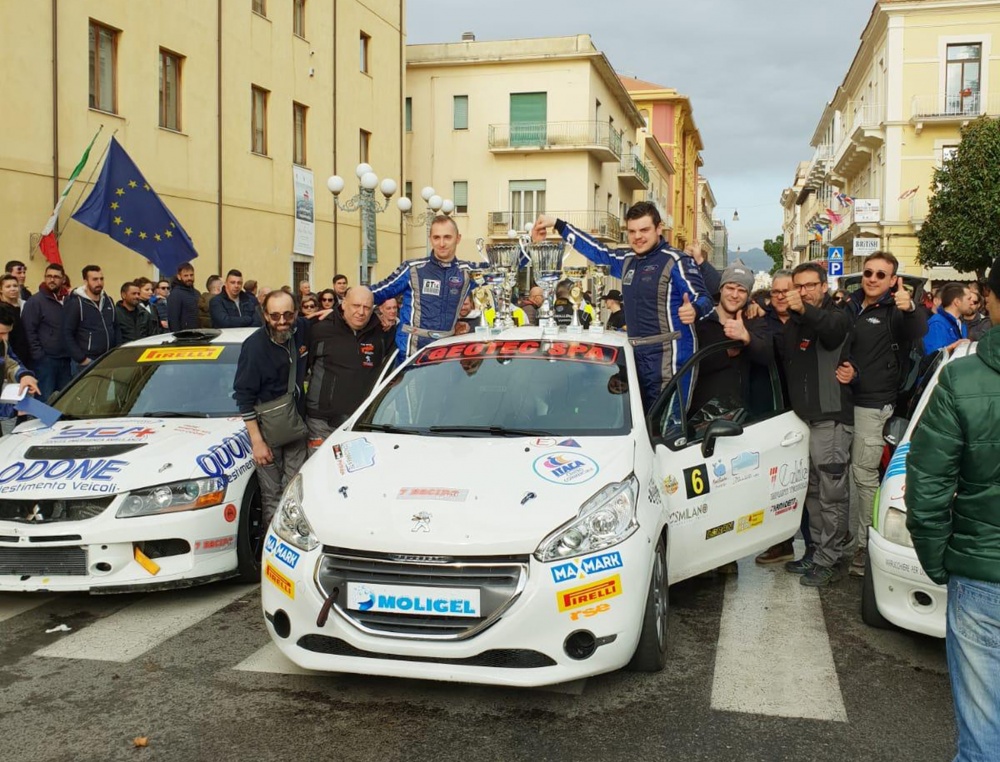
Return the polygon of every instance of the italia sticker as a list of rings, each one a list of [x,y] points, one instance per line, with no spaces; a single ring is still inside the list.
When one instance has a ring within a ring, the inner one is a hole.
[[[594,460],[580,453],[566,452],[555,452],[540,456],[533,462],[533,470],[541,478],[552,483],[566,485],[583,483],[592,479],[599,472],[599,466]]]

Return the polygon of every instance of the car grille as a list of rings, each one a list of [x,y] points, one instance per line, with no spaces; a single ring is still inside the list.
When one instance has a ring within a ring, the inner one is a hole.
[[[465,666],[522,669],[529,669],[553,666],[557,663],[548,656],[536,651],[524,649],[496,649],[488,650],[474,656],[462,658],[439,658],[389,654],[365,651],[357,648],[338,638],[315,634],[308,634],[299,639],[297,645],[305,650],[332,655],[402,661]]]
[[[0,575],[40,576],[87,576],[87,554],[86,549],[79,547],[36,548],[8,548],[0,547]]]
[[[104,512],[114,499],[114,495],[90,499],[85,498],[77,499],[34,500],[26,499],[0,500],[0,520],[16,521],[34,524],[43,524],[64,521],[79,521],[93,518]]]
[[[389,637],[443,640],[457,640],[472,637],[495,623],[517,598],[527,582],[528,557],[475,557],[455,559],[432,557],[406,556],[404,561],[398,556],[367,554],[325,548],[326,552],[317,567],[317,582],[327,597],[337,588],[334,608],[345,619],[363,631]],[[416,615],[352,610],[347,608],[347,582],[392,585],[456,588],[474,588],[480,590],[480,615],[476,617],[459,617],[432,615]]]

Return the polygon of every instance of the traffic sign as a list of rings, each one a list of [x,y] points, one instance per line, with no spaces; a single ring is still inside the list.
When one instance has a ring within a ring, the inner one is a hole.
[[[842,259],[832,259],[832,258],[827,261],[829,277],[841,277],[844,273],[844,264]]]
[[[841,246],[834,247],[830,246],[827,251],[827,259],[832,261],[835,260],[843,262],[844,256],[844,248]]]

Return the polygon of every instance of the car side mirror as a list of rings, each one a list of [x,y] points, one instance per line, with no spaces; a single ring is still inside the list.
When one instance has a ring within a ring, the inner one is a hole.
[[[720,437],[727,437],[738,436],[742,434],[744,430],[741,424],[729,420],[721,419],[711,421],[705,431],[702,443],[701,450],[703,457],[708,458],[714,454],[715,444],[716,439]]]
[[[887,420],[883,427],[882,436],[884,441],[892,448],[896,448],[904,436],[910,420],[902,417],[895,416]]]

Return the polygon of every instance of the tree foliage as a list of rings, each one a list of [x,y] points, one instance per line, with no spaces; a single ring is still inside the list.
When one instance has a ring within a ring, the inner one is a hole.
[[[975,272],[980,280],[985,279],[985,272],[1000,251],[1000,120],[983,116],[968,123],[961,131],[961,141],[954,155],[934,172],[935,193],[930,197],[928,215],[918,235],[919,243],[918,261],[924,266],[949,265],[960,272]]]
[[[763,244],[763,248],[765,252],[772,260],[774,264],[770,271],[772,275],[784,266],[784,258],[783,254],[784,246],[784,233],[778,235],[775,239],[766,239]]]

